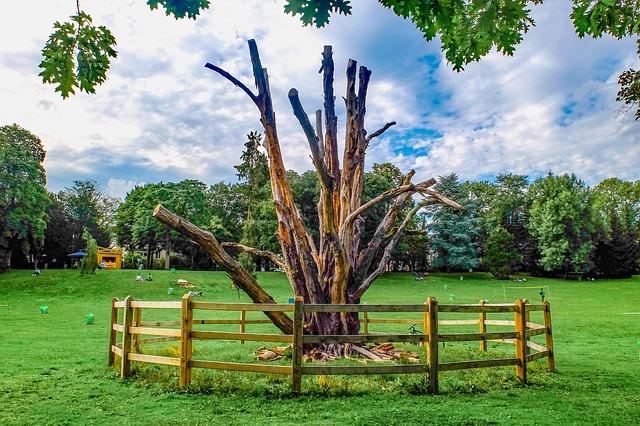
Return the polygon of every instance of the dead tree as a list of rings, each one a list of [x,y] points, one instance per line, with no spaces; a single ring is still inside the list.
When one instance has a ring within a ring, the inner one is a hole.
[[[424,204],[440,203],[459,209],[459,205],[429,188],[435,184],[435,178],[412,184],[413,170],[405,175],[402,185],[384,192],[366,203],[362,202],[365,153],[370,142],[396,123],[391,121],[369,135],[365,129],[366,99],[371,71],[362,65],[358,70],[356,61],[350,60],[347,67],[345,145],[341,165],[338,156],[338,133],[334,91],[334,65],[331,45],[324,48],[320,72],[323,76],[324,114],[319,109],[315,114],[315,128],[302,106],[296,89],[290,89],[289,100],[310,147],[312,161],[321,185],[320,199],[317,207],[319,218],[319,244],[315,243],[303,222],[294,201],[291,188],[287,180],[279,142],[267,72],[261,63],[255,40],[249,40],[249,48],[257,94],[227,71],[209,63],[205,66],[221,75],[246,93],[259,111],[264,130],[270,170],[270,180],[278,222],[278,234],[282,251],[281,257],[271,252],[266,256],[284,268],[295,295],[303,297],[306,304],[357,304],[376,279],[384,272],[393,251],[411,219]],[[224,249],[211,234],[198,228],[158,205],[153,214],[156,218],[182,233],[204,248],[221,267],[227,271],[233,282],[257,303],[273,303],[273,299],[258,284]],[[309,334],[358,334],[359,328],[358,313],[310,313],[305,319],[305,331]],[[361,223],[370,208],[384,202],[391,205],[369,242],[361,241]],[[291,333],[291,323],[286,316],[272,313],[271,318],[276,326],[286,333]],[[420,194],[424,199],[406,213],[414,194]],[[234,244],[232,248],[258,253],[256,249]],[[339,353],[341,348],[333,347],[326,350]]]

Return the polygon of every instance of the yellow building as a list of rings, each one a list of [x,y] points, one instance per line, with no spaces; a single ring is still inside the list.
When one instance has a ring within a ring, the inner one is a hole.
[[[104,262],[105,269],[121,269],[123,264],[122,259],[123,261],[122,255],[123,257],[122,249],[114,248],[112,249],[108,248],[98,247],[97,256],[97,262],[99,266]]]

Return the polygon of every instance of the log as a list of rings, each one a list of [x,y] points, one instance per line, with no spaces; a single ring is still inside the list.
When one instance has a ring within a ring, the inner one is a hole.
[[[254,303],[258,303],[275,304],[275,301],[240,264],[239,262],[229,255],[211,233],[203,230],[184,219],[176,215],[165,208],[161,205],[157,205],[153,212],[155,218],[179,232],[203,248],[222,269],[226,271],[236,286],[242,290],[251,298]],[[291,334],[293,331],[293,324],[290,318],[282,312],[273,312],[269,311],[265,313],[284,334]]]

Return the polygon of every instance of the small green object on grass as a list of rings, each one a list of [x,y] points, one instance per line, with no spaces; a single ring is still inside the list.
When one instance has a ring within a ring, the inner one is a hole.
[[[169,286],[167,293],[168,295],[172,295],[174,292],[174,288],[170,287]]]
[[[94,322],[94,314],[92,313],[90,313],[86,315],[85,320],[85,324],[88,325],[92,325]]]
[[[170,270],[173,274],[174,272],[175,274],[176,270],[175,268],[171,268]]]
[[[445,291],[446,290],[448,289],[448,285],[446,283],[444,286]]]
[[[291,304],[293,304],[295,301],[294,297],[289,297],[288,299],[288,303]]]
[[[44,305],[40,305],[39,310],[40,308],[40,313],[43,314],[48,314],[48,306]]]
[[[449,296],[449,300],[451,301],[455,301],[456,296],[455,293],[450,293]]]

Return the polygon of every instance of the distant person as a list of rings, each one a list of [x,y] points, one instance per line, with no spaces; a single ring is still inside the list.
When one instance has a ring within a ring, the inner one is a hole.
[[[136,276],[136,281],[139,282],[144,282],[144,276],[143,278],[142,274],[138,273]]]
[[[146,281],[152,281],[152,276],[150,272],[149,272],[146,277]]]
[[[100,264],[100,269],[104,270],[105,268],[106,270],[106,264],[104,260],[102,260],[102,262]]]
[[[36,267],[33,272],[32,275],[33,276],[39,276],[41,275],[41,271],[40,269]]]

